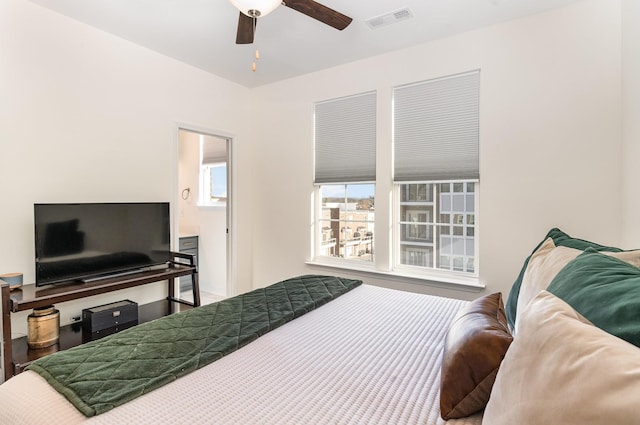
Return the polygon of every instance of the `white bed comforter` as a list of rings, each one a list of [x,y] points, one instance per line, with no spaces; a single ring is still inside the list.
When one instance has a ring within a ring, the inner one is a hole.
[[[243,348],[179,380],[96,417],[86,418],[34,372],[25,372],[0,385],[0,424],[29,424],[68,425],[80,423],[101,424],[436,424],[446,423],[439,416],[439,387],[442,344],[452,317],[466,302],[363,285],[327,304],[269,333]],[[465,419],[446,422],[451,425],[481,425],[481,414]]]

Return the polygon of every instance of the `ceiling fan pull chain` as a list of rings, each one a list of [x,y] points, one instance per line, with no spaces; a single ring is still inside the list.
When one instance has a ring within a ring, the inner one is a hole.
[[[256,72],[257,67],[256,62],[259,58],[259,52],[256,48],[255,55],[255,59],[252,64],[252,72]],[[254,28],[253,29],[255,34],[255,32],[257,21],[257,16],[254,16],[253,19],[253,24]]]
[[[255,54],[255,59],[252,64],[252,71],[255,72],[257,67],[256,63],[259,59],[259,51],[260,50],[256,49]]]

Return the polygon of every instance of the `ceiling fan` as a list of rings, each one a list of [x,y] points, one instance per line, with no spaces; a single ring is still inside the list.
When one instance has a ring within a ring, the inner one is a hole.
[[[240,10],[237,32],[236,44],[249,44],[253,43],[255,30],[258,17],[263,17],[275,9],[281,4],[297,11],[337,29],[342,30],[348,26],[353,19],[313,0],[230,0],[233,5]]]

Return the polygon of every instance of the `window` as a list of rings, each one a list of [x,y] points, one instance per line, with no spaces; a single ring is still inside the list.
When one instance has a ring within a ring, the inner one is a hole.
[[[319,259],[332,257],[347,260],[360,260],[364,263],[372,263],[374,259],[375,192],[376,132],[376,92],[369,92],[357,95],[316,103],[315,108],[315,181],[319,208],[315,213],[315,258]]]
[[[321,257],[335,257],[368,261],[373,261],[374,203],[374,194],[375,184],[334,184],[320,186],[320,191],[322,203],[322,209],[319,221],[319,227],[321,231],[320,245],[317,255]]]
[[[475,181],[461,182],[415,183],[399,185],[399,249],[398,264],[460,272],[474,273],[475,243]],[[430,196],[420,196],[426,192]]]
[[[407,266],[476,274],[476,223],[475,216],[479,175],[479,71],[462,74],[394,88],[394,176],[396,196],[396,232],[395,267],[400,268]]]
[[[228,147],[228,140],[223,138],[207,135],[200,135],[200,142],[201,161],[200,170],[200,199],[199,204],[202,206],[214,206],[224,204],[227,200],[227,179],[228,171],[227,167]]]
[[[324,264],[357,269],[365,265],[366,270],[454,282],[472,282],[478,274],[477,248],[478,244],[477,215],[479,180],[479,101],[480,71],[466,73],[400,86],[393,88],[393,100],[387,107],[392,116],[393,140],[386,146],[389,159],[376,157],[376,144],[383,146],[391,137],[376,138],[376,92],[315,103],[315,175],[316,195],[314,261]],[[391,195],[380,199],[377,222],[375,218],[376,201],[375,195],[376,188]],[[388,161],[380,170],[376,170],[376,160],[378,165]]]
[[[202,165],[201,171],[202,183],[202,204],[214,204],[218,202],[226,202],[227,198],[227,164],[225,163],[206,164]]]

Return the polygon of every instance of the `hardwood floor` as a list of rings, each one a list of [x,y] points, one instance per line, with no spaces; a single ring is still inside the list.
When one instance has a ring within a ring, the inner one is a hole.
[[[200,291],[201,304],[203,305],[208,304],[222,300],[224,297],[214,294],[206,292]],[[189,301],[193,301],[193,295],[188,292],[181,292],[181,298]]]

